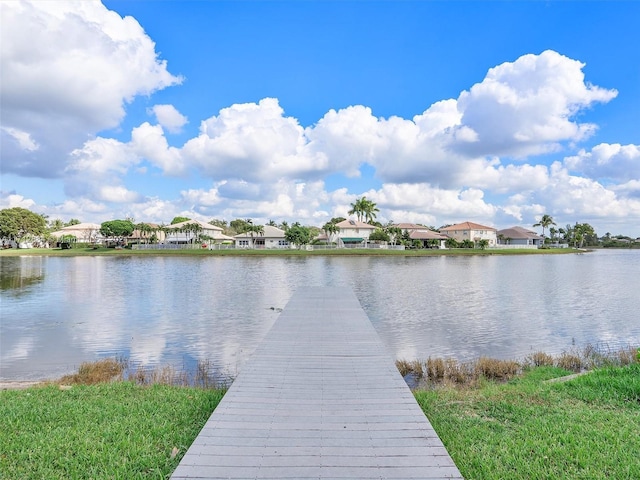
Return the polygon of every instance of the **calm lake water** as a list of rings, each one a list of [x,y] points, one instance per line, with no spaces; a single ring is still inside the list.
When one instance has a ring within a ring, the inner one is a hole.
[[[277,317],[296,288],[303,286],[339,286],[352,287],[392,357],[425,360],[430,356],[453,357],[463,361],[483,356],[518,359],[540,349],[552,355],[588,343],[603,342],[614,348],[640,344],[640,251],[615,251],[565,255],[444,257],[164,257],[0,257],[0,380],[52,378],[75,370],[81,362],[116,355],[126,357],[140,365],[190,368],[199,360],[210,360],[222,374],[235,376]]]

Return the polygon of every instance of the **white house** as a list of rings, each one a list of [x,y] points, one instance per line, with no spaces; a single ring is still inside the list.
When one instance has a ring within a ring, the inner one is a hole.
[[[253,233],[247,232],[240,234],[234,236],[235,243],[236,247],[243,248],[272,249],[278,249],[291,248],[290,244],[285,238],[285,231],[273,226],[267,225],[263,225],[263,233]]]
[[[60,230],[51,233],[51,236],[59,240],[63,237],[70,236],[75,238],[77,242],[86,243],[96,243],[102,240],[103,238],[99,231],[101,227],[101,224],[91,223],[81,223],[64,227]]]
[[[466,240],[469,240],[475,243],[481,240],[487,240],[490,247],[497,245],[497,230],[492,227],[485,226],[471,222],[464,222],[459,224],[448,226],[450,227],[441,228],[439,231],[451,238],[453,238],[460,243]]]
[[[223,234],[223,228],[208,223],[197,220],[189,220],[183,222],[177,223],[166,227],[166,234],[165,243],[176,244],[187,244],[192,243],[197,240],[207,244],[214,243],[232,242],[233,238]],[[190,226],[195,226],[200,231],[196,231]]]
[[[352,247],[359,246],[367,242],[371,233],[375,231],[377,227],[357,220],[345,220],[336,224],[339,229],[338,236],[338,242],[339,246],[350,246]]]

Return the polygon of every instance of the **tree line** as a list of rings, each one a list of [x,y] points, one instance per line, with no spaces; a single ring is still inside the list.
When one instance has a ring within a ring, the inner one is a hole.
[[[98,232],[112,244],[124,244],[135,231],[139,232],[138,240],[149,243],[156,243],[159,239],[158,232],[163,231],[165,235],[176,232],[188,234],[192,242],[196,243],[213,239],[204,233],[201,225],[187,217],[178,216],[173,218],[169,225],[156,225],[144,222],[135,222],[132,218],[111,220],[102,223]],[[38,239],[50,243],[54,241],[51,232],[59,231],[64,227],[82,223],[77,219],[72,219],[67,222],[57,219],[48,221],[47,217],[19,207],[0,210],[0,238],[18,242]],[[557,224],[550,215],[545,214],[532,227],[541,227],[545,245],[563,243],[579,248],[594,246],[615,247],[635,245],[634,239],[622,235],[612,236],[608,231],[602,239],[598,237],[593,227],[587,223],[576,223],[557,228]],[[387,242],[393,245],[400,244],[410,248],[419,248],[423,246],[421,240],[411,240],[408,231],[404,231],[394,225],[391,221],[384,225],[377,221],[378,208],[376,203],[363,196],[351,203],[347,214],[376,227],[369,237],[371,241]],[[298,221],[291,224],[285,221],[278,223],[270,219],[265,225],[277,227],[285,232],[285,238],[289,243],[302,246],[312,243],[319,234],[325,233],[327,243],[334,243],[339,232],[338,224],[347,218],[335,216],[321,227],[301,225]],[[222,229],[224,234],[230,236],[247,233],[253,238],[264,235],[264,226],[255,224],[252,219],[237,219],[229,221],[214,219],[207,222]],[[470,239],[459,243],[452,239],[447,239],[445,243],[448,248],[482,248],[486,247],[482,240],[474,243]],[[435,246],[439,240],[427,241],[427,247],[431,243]],[[67,238],[66,241],[77,242],[77,238]],[[434,226],[428,226],[429,230],[438,231]],[[182,223],[180,227],[173,226]],[[548,229],[549,235],[545,234]]]

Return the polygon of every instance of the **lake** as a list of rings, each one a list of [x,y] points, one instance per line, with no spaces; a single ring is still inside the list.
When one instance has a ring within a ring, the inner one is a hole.
[[[120,356],[147,367],[170,365],[188,369],[200,360],[209,361],[224,375],[235,376],[274,322],[296,288],[303,286],[345,286],[353,289],[392,357],[425,360],[430,356],[452,357],[464,361],[482,356],[517,359],[541,350],[553,355],[588,344],[604,343],[612,348],[640,345],[640,251],[619,250],[563,255],[498,255],[403,257],[399,256],[219,257],[122,256],[114,257],[0,257],[0,380],[30,380],[50,378],[74,371],[80,363],[108,356]]]

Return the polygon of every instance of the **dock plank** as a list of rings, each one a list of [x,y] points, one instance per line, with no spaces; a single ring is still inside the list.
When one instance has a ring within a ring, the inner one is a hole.
[[[172,480],[193,479],[265,479],[269,478],[324,479],[463,479],[460,473],[399,373],[355,295],[348,287],[310,287],[297,290],[272,327],[242,370],[172,475]]]

